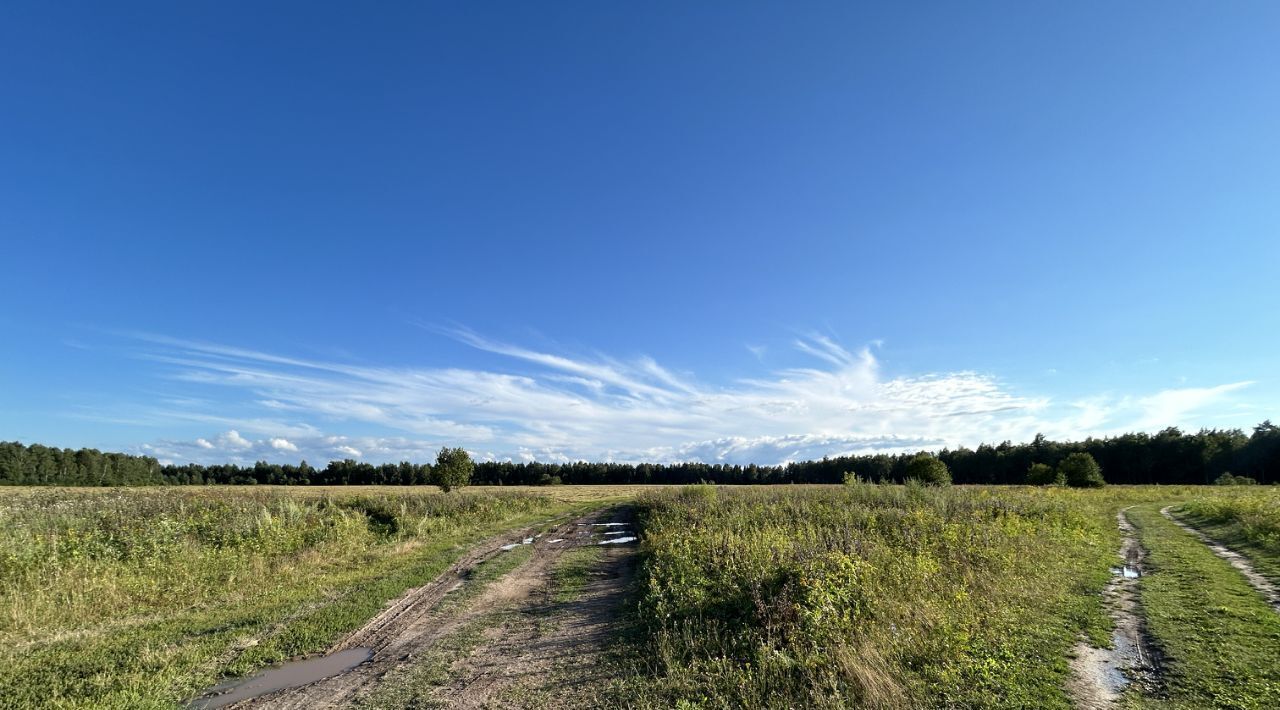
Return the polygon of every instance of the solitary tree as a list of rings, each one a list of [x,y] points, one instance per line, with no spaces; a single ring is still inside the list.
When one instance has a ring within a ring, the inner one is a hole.
[[[1083,488],[1101,487],[1105,485],[1101,470],[1093,457],[1089,453],[1077,452],[1069,455],[1059,463],[1058,474],[1069,486]]]
[[[460,488],[469,484],[474,470],[474,464],[465,449],[444,447],[439,451],[433,471],[434,482],[446,493],[455,488]]]
[[[1047,464],[1041,463],[1032,463],[1029,468],[1026,477],[1027,483],[1031,485],[1061,485],[1065,483],[1062,472],[1056,470]]]
[[[945,463],[928,453],[920,453],[909,460],[906,466],[906,479],[915,480],[926,485],[941,486],[951,484],[951,475]]]

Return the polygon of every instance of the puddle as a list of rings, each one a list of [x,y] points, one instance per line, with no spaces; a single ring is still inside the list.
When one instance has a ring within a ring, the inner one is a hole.
[[[306,685],[342,673],[363,663],[372,657],[373,651],[367,648],[354,648],[315,658],[285,664],[265,671],[246,680],[231,681],[214,687],[198,699],[191,703],[190,708],[206,709],[219,708],[280,690]]]
[[[638,538],[632,534],[631,536],[617,537],[612,538],[599,542],[598,545],[618,544],[636,541]]]
[[[621,522],[609,522],[605,523],[595,523],[590,525],[596,527],[608,527],[625,526],[628,524]]]
[[[1140,570],[1132,566],[1126,565],[1122,567],[1111,567],[1111,574],[1114,576],[1122,576],[1129,579],[1135,579],[1141,576]]]
[[[524,539],[518,543],[512,543],[504,545],[499,548],[504,551],[508,551],[522,545],[528,545],[533,543],[535,538],[529,537]]]
[[[562,542],[564,542],[564,539],[560,538],[556,538],[558,539],[553,539],[548,541],[548,544],[554,544]]]
[[[610,535],[625,535],[630,534],[630,531],[620,530],[618,531],[611,531],[603,532],[602,534],[607,536]]]

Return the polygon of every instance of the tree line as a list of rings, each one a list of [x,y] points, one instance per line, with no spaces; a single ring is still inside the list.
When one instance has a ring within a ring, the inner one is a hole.
[[[1039,435],[1032,441],[936,451],[956,484],[1026,484],[1034,463],[1054,469],[1072,453],[1087,453],[1099,464],[1109,484],[1211,484],[1226,474],[1253,479],[1262,484],[1280,483],[1280,428],[1266,420],[1247,434],[1238,429],[1207,429],[1189,434],[1172,427],[1155,434],[1137,433],[1073,442],[1056,442]],[[376,465],[349,459],[329,462],[325,467],[259,462],[252,465],[161,465],[153,457],[0,442],[0,484],[108,486],[115,485],[264,484],[289,485],[428,485],[441,483],[436,464],[404,462]],[[876,454],[838,457],[774,466],[685,463],[672,464],[475,462],[469,482],[476,485],[623,484],[687,484],[703,482],[727,484],[842,483],[850,475],[869,481],[903,482],[913,454]]]

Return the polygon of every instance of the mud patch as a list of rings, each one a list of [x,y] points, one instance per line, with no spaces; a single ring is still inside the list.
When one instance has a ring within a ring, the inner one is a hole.
[[[1099,710],[1115,707],[1126,689],[1134,684],[1148,694],[1157,688],[1159,663],[1148,640],[1144,620],[1139,610],[1138,586],[1143,570],[1144,551],[1138,541],[1135,530],[1125,514],[1127,508],[1117,513],[1117,524],[1123,537],[1119,552],[1124,564],[1112,568],[1113,577],[1102,592],[1115,626],[1110,649],[1097,648],[1084,641],[1076,645],[1070,664],[1072,676],[1066,686],[1076,708]]]
[[[512,535],[493,538],[468,552],[447,571],[427,585],[407,591],[364,626],[335,645],[333,651],[357,648],[371,648],[374,654],[368,661],[339,674],[298,687],[292,687],[236,703],[234,708],[264,708],[302,710],[359,706],[393,671],[398,674],[412,666],[414,659],[479,619],[522,603],[533,594],[562,550],[573,547],[572,543],[552,545],[534,541],[533,530],[518,535],[519,542],[511,543]],[[475,583],[474,572],[505,549],[511,550],[526,544],[531,556],[513,570],[494,580]],[[599,513],[592,513],[576,521],[564,523],[549,531],[551,537],[565,539],[580,524],[588,524],[599,517]],[[470,584],[475,596],[462,598],[456,607],[442,604],[446,594]],[[588,544],[586,539],[573,541],[580,545]]]
[[[373,650],[368,648],[351,648],[324,656],[288,663],[265,671],[248,679],[233,681],[216,686],[188,706],[202,710],[225,707],[235,703],[279,691],[303,686],[341,674],[366,662],[373,656]]]
[[[1170,511],[1173,506],[1166,506],[1159,511],[1168,519],[1185,531],[1190,533],[1202,541],[1217,556],[1242,573],[1248,583],[1265,598],[1275,611],[1280,611],[1280,588],[1255,570],[1247,558],[1239,553],[1217,542],[1192,526],[1177,519]]]

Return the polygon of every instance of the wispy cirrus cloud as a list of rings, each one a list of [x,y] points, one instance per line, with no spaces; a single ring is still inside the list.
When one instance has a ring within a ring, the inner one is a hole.
[[[902,451],[1031,438],[1037,432],[1065,438],[1184,423],[1194,412],[1226,398],[1251,383],[1241,382],[1206,388],[1171,389],[1142,396],[1091,395],[1069,403],[1017,392],[994,376],[967,371],[886,377],[871,346],[851,351],[826,335],[797,337],[793,348],[810,363],[716,385],[668,369],[649,357],[625,359],[546,352],[490,339],[463,328],[446,333],[473,348],[504,357],[512,366],[500,369],[388,367],[291,357],[232,346],[138,334],[143,356],[163,367],[161,377],[221,396],[170,398],[150,415],[226,426],[224,433],[188,441],[162,440],[148,445],[151,453],[167,460],[222,461],[363,458],[369,460],[425,459],[441,445],[462,445],[484,458],[523,460],[701,461],[764,464],[870,451]],[[360,437],[337,433],[354,427],[378,432]]]

